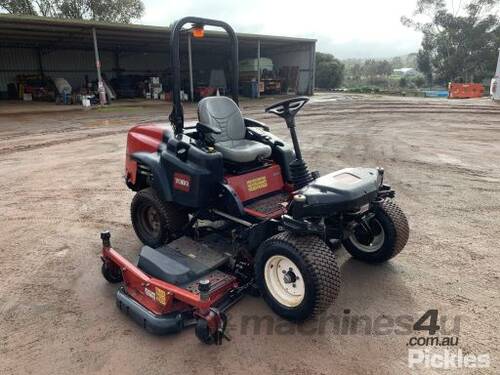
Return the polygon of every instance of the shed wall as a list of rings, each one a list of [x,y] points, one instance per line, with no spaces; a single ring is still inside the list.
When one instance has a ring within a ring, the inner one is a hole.
[[[34,48],[22,48],[0,47],[0,91],[6,92],[8,83],[16,83],[16,75],[27,74],[39,74],[42,68],[44,74],[53,78],[64,77],[75,89],[83,84],[85,75],[91,81],[97,80],[93,49],[58,49],[41,51],[41,67],[38,50]],[[165,74],[169,65],[169,53],[135,52],[121,52],[118,56],[115,52],[107,50],[100,50],[101,70],[108,79],[114,78],[118,65],[124,74],[161,75]],[[299,66],[299,94],[312,93],[312,53],[311,44],[296,45],[286,50],[275,50],[262,42],[262,57],[270,57],[278,69],[283,66]],[[202,42],[194,42],[193,47],[193,66],[195,71],[207,70],[204,74],[209,74],[209,70],[227,66],[228,58],[223,48],[216,53],[207,53],[207,49],[202,47]],[[241,48],[240,55],[244,57],[256,56],[257,49],[247,47]],[[183,73],[187,72],[187,50],[182,46],[181,60],[184,68]],[[197,77],[195,72],[195,82]]]

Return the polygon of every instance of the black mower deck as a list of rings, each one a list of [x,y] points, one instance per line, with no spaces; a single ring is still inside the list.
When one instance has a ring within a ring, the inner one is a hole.
[[[154,249],[147,246],[143,247],[139,256],[138,267],[148,274],[154,277],[176,285],[184,286],[189,285],[203,276],[211,273],[229,261],[231,254],[231,245],[228,241],[216,234],[210,234],[203,237],[202,241],[196,241],[188,237],[182,237],[164,246]]]

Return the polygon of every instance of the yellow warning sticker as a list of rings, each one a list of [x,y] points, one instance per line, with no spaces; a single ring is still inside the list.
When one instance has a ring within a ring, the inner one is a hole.
[[[159,304],[164,305],[166,305],[166,292],[163,290],[157,287],[155,289],[156,300]]]
[[[247,188],[249,192],[252,192],[261,189],[266,188],[268,185],[266,176],[260,176],[260,177],[249,180],[247,180]]]

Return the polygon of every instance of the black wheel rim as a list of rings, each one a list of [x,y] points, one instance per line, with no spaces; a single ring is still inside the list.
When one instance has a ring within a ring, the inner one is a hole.
[[[161,224],[160,215],[158,211],[154,206],[150,205],[142,205],[139,210],[138,215],[138,223],[142,230],[149,236],[156,238],[160,237],[161,231]]]
[[[380,222],[376,219],[372,219],[369,223],[373,236],[372,238],[359,224],[350,238],[353,243],[359,250],[370,253],[378,251],[382,246],[385,239],[385,235],[384,230]]]

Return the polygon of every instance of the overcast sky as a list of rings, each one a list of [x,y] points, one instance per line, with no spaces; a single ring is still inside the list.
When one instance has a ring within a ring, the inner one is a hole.
[[[145,4],[145,14],[140,23],[155,25],[168,25],[178,18],[189,15],[220,19],[230,23],[237,32],[260,33],[265,34],[317,38],[317,51],[332,53],[340,58],[360,57],[362,58],[373,57],[377,58],[397,56],[417,51],[421,40],[421,34],[401,25],[400,20],[401,15],[410,15],[415,7],[416,0],[332,0],[328,1],[314,0],[293,1],[289,0],[252,0],[248,1],[228,0],[177,0],[143,0]]]

